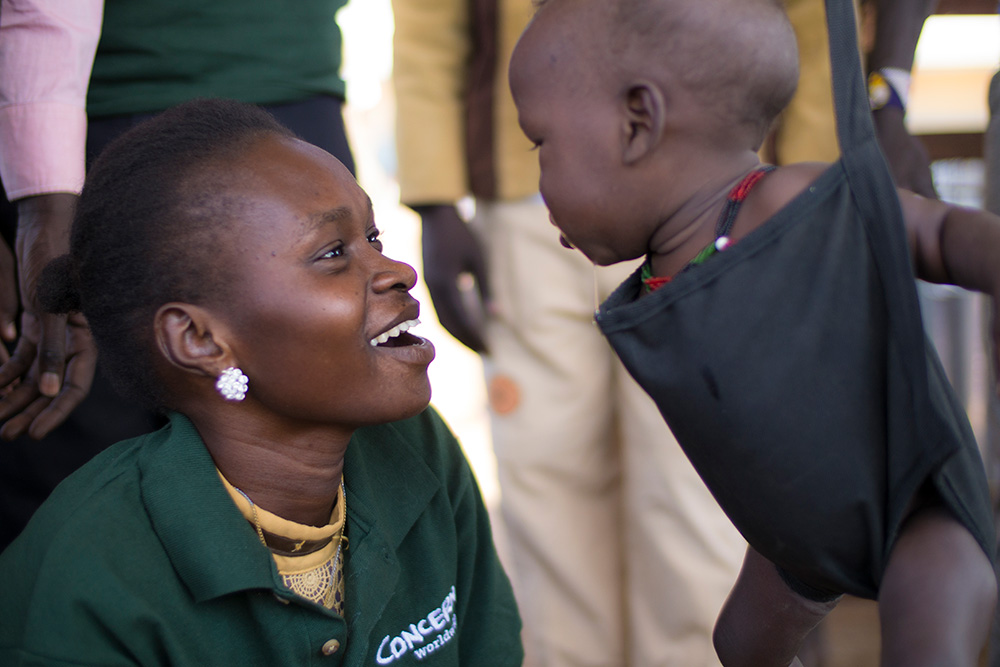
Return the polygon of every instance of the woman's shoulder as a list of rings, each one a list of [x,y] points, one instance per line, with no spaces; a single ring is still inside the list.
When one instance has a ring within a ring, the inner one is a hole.
[[[71,604],[53,605],[52,600],[65,600],[84,591],[106,586],[113,577],[118,565],[136,559],[139,546],[156,540],[143,507],[141,495],[139,457],[144,437],[111,446],[64,480],[36,512],[22,533],[0,556],[0,585],[5,591],[6,604],[0,605],[0,627],[6,616],[22,618],[18,623],[28,623],[40,606],[63,615],[75,613]]]
[[[123,502],[128,496],[138,497],[139,465],[140,451],[147,436],[120,442],[107,448],[61,482],[36,512],[23,532],[27,535],[45,535],[53,539],[66,532],[72,533],[71,540],[77,533],[95,531],[100,523],[114,522],[116,516],[127,509],[129,503]]]
[[[38,509],[20,535],[0,557],[0,566],[14,564],[23,572],[53,568],[53,563],[63,563],[67,568],[76,569],[86,567],[91,560],[100,560],[102,552],[114,553],[120,547],[125,554],[129,544],[135,545],[140,538],[139,529],[149,526],[149,518],[142,500],[142,462],[145,451],[164,438],[163,432],[159,431],[120,442],[108,447],[62,481]]]

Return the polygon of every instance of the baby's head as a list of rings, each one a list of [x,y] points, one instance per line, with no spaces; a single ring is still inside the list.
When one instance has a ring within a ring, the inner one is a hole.
[[[510,64],[510,80],[523,131],[538,145],[541,172],[540,188],[555,222],[570,240],[596,263],[608,264],[643,255],[659,218],[704,186],[706,172],[743,154],[756,152],[776,117],[793,95],[799,73],[795,37],[778,0],[544,0],[516,48]]]
[[[315,421],[332,420],[359,425],[396,419],[419,412],[430,400],[426,368],[433,356],[433,346],[404,330],[418,316],[418,304],[408,293],[417,279],[411,267],[383,256],[370,201],[346,168],[331,155],[298,139],[260,108],[231,101],[199,100],[171,109],[123,135],[107,147],[89,171],[73,225],[70,254],[52,263],[43,277],[43,303],[54,312],[82,311],[90,324],[105,371],[125,394],[156,406],[177,409],[225,400],[214,391],[215,378],[228,366],[240,367],[251,381],[246,400],[238,408]],[[380,343],[377,337],[390,330],[394,335]]]

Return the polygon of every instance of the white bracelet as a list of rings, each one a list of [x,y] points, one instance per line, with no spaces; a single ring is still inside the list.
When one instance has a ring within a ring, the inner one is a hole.
[[[896,93],[903,105],[904,109],[908,106],[909,92],[911,80],[911,76],[910,72],[904,69],[895,67],[886,67],[878,70],[886,80]]]

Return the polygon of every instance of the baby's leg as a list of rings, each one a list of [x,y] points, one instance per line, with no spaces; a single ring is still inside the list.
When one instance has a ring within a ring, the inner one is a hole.
[[[997,582],[991,563],[972,535],[942,507],[920,509],[907,520],[891,553],[880,589],[879,610],[882,629],[882,665],[971,667],[977,664],[980,651],[985,643],[997,597]]]
[[[713,638],[716,650],[723,665],[727,667],[771,667],[802,666],[795,656],[805,636],[834,608],[839,598],[826,602],[812,601],[793,591],[780,576],[776,566],[749,547],[741,571],[717,621]]]

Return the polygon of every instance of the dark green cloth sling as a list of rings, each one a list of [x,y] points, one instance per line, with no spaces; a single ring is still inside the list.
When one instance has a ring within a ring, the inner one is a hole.
[[[992,558],[995,540],[986,479],[970,426],[923,331],[899,199],[874,135],[857,48],[851,0],[827,0],[839,137],[843,158],[770,220],[724,252],[639,300],[639,272],[622,284],[597,311],[597,322],[630,372],[656,402],[680,444],[724,510],[753,547],[801,582],[824,591],[874,598],[908,503],[926,480]]]

